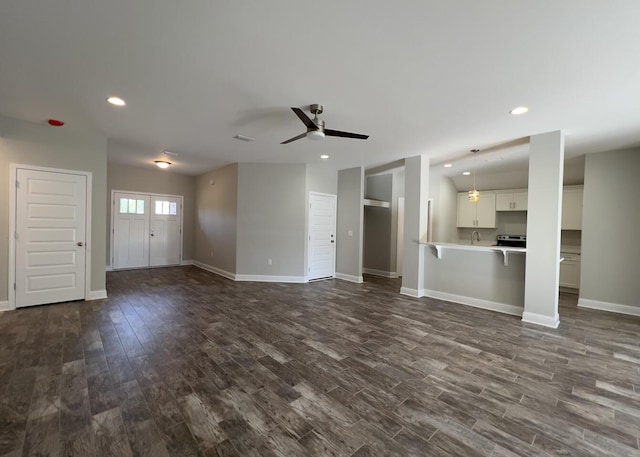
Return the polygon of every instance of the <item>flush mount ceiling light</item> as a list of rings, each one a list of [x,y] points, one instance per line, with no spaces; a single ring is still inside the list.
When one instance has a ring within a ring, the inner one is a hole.
[[[472,149],[471,151],[474,155],[473,179],[473,189],[469,191],[469,193],[468,198],[470,203],[478,203],[480,199],[480,192],[476,189],[475,172],[475,166],[476,156],[479,151],[479,149]]]
[[[529,109],[527,107],[523,106],[519,106],[519,107],[514,108],[508,112],[511,114],[514,115],[520,115],[528,112]]]
[[[109,103],[116,106],[126,106],[126,102],[121,98],[116,96],[111,96],[106,99],[106,101]]]
[[[171,164],[171,162],[160,160],[156,160],[155,163],[159,168],[164,169],[168,168]]]
[[[329,155],[325,154],[324,154],[319,157],[324,160],[325,160],[329,158]]]
[[[447,168],[451,168],[453,165],[451,163],[447,163],[443,165],[445,166],[443,167]]]

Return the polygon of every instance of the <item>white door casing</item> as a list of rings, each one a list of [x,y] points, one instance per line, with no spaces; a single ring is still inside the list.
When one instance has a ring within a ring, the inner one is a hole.
[[[398,277],[402,277],[403,273],[403,265],[404,243],[404,215],[405,199],[403,196],[398,198],[397,239],[397,248],[396,252],[397,256],[396,263],[396,271]]]
[[[150,226],[149,255],[149,266],[158,266],[175,265],[180,264],[181,228],[181,198],[173,196],[157,196],[153,195],[151,198],[150,217],[151,221]]]
[[[149,267],[149,239],[150,207],[150,196],[145,194],[125,193],[118,192],[114,193],[112,218],[113,222],[112,243],[114,247],[113,258],[113,269]]]
[[[12,184],[15,190],[11,192],[10,227],[14,234],[10,244],[10,265],[9,270],[10,288],[9,300],[10,308],[85,299],[88,295],[88,280],[90,273],[88,245],[90,241],[90,197],[91,173],[11,164]]]
[[[336,219],[337,199],[337,195],[316,193],[311,192],[309,195],[309,204],[310,204],[309,215],[308,276],[308,280],[332,277],[335,277],[336,238],[335,234],[336,230]]]

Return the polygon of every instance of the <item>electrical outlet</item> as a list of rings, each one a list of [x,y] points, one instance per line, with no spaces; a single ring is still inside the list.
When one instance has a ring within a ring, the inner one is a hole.
[[[268,266],[269,265],[272,265],[272,259],[269,258],[267,261]]]
[[[348,236],[351,237],[353,237],[353,231],[351,230],[348,231]]]

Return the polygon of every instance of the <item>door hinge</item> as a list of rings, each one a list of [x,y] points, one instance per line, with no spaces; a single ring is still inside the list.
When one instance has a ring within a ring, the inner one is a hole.
[[[14,281],[13,288],[15,292],[16,289],[16,284]]]

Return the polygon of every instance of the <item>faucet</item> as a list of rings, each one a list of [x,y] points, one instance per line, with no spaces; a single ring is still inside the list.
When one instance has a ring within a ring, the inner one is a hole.
[[[478,231],[473,231],[471,235],[471,245],[474,245],[474,235],[475,237],[477,242],[480,242],[480,235]]]

